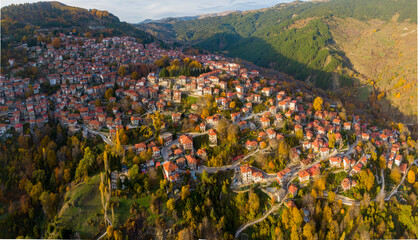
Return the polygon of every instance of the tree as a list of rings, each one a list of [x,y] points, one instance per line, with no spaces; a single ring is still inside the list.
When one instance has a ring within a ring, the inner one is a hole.
[[[110,88],[106,90],[105,95],[104,95],[106,100],[108,101],[110,97],[114,97],[114,90],[111,88]]]
[[[418,227],[417,229],[418,223],[418,219],[415,215],[413,218],[412,211],[412,206],[408,205],[398,204],[399,212],[398,217],[400,222],[407,227],[408,230],[412,232],[415,236],[418,236]]]
[[[202,111],[201,115],[202,119],[206,119],[209,115],[209,110],[207,108],[203,108]]]
[[[158,214],[159,212],[159,204],[158,197],[153,194],[152,193],[150,205],[150,209],[153,214]]]
[[[210,184],[212,183],[211,179],[207,171],[205,170],[203,170],[201,176],[201,180],[203,184],[208,184],[206,183]]]
[[[151,116],[153,123],[153,124],[155,131],[155,138],[157,139],[159,135],[160,130],[163,124],[163,122],[162,122],[160,113],[157,111],[152,115]]]
[[[334,193],[336,192],[330,191],[328,193],[328,200],[330,203],[334,202],[336,194]]]
[[[304,134],[302,129],[298,129],[295,133],[296,137],[300,140],[302,140],[304,138]]]
[[[56,201],[56,194],[52,193],[47,193],[49,192],[44,191],[40,197],[39,199],[42,205],[44,212],[47,216],[48,218],[52,218],[54,216]]]
[[[171,213],[174,211],[175,207],[175,200],[173,198],[169,198],[171,199],[167,200],[167,210]]]
[[[39,182],[33,186],[31,182],[28,182],[27,187],[26,185],[25,189],[29,194],[29,195],[32,199],[34,202],[38,201],[40,197],[43,192],[43,188],[41,182]]]
[[[229,106],[230,109],[234,109],[236,106],[236,102],[234,101],[232,101]]]
[[[398,168],[394,168],[391,172],[390,175],[390,179],[397,184],[401,181],[401,177],[402,177],[400,172]]]
[[[408,155],[406,159],[407,159],[408,163],[411,164],[413,163],[415,159],[414,160],[414,156],[410,155]]]
[[[183,186],[181,190],[181,200],[184,201],[188,198],[190,194],[189,185],[185,185],[187,186]]]
[[[59,38],[54,38],[51,43],[53,47],[58,49],[59,48],[61,47],[61,39]]]
[[[76,174],[75,178],[78,180],[80,180],[84,177],[88,176],[89,170],[92,169],[93,165],[95,161],[95,157],[93,152],[91,151],[90,147],[86,147],[84,150],[84,154],[83,159],[81,159],[79,164],[76,170]]]
[[[113,228],[110,224],[107,228],[107,234],[109,237],[113,236]]]
[[[56,162],[56,156],[55,151],[51,150],[48,150],[47,153],[47,161],[50,168],[51,168],[55,167],[57,163]]]
[[[283,225],[285,229],[289,229],[290,225],[290,213],[288,208],[284,208],[284,209],[281,216],[281,220]]]
[[[139,166],[136,164],[134,164],[128,171],[129,176],[131,180],[131,181],[135,182],[138,179],[139,175]]]
[[[260,147],[263,149],[267,147],[267,145],[265,141],[263,141],[260,143]]]
[[[100,107],[101,106],[101,102],[100,99],[96,99],[95,101],[95,105],[96,107]]]
[[[69,170],[67,168],[66,170],[65,168],[63,177],[65,182],[65,183],[69,183],[71,180],[71,175]]]
[[[303,221],[303,219],[299,209],[296,207],[291,208],[292,210],[292,217],[293,225],[297,226],[297,230],[298,229],[300,228]]]
[[[291,233],[290,238],[292,240],[299,240],[300,238],[299,239],[299,234],[295,225],[293,225],[291,229]]]
[[[249,215],[248,219],[254,219],[257,214],[259,210],[260,204],[260,200],[258,196],[255,192],[251,191],[249,193],[248,207],[249,209]]]
[[[314,182],[313,187],[316,191],[318,195],[318,196],[322,197],[323,196],[323,192],[326,188],[326,178],[324,177],[322,177],[318,179]],[[312,195],[314,195],[313,193]]]
[[[335,135],[333,132],[331,135],[330,133],[329,140],[329,148],[332,149],[335,147],[335,141],[336,143]]]
[[[303,235],[305,238],[306,239],[314,239],[313,233],[313,229],[314,230],[312,225],[310,222],[306,224],[305,225],[303,228]]]
[[[139,77],[139,73],[136,71],[135,71],[131,74],[131,78],[135,80],[137,80]]]
[[[414,184],[415,182],[415,174],[411,169],[408,173],[407,179],[408,177],[408,181],[410,184]]]
[[[193,235],[190,230],[189,228],[186,228],[184,229],[180,231],[179,231],[178,235],[178,239],[181,240],[191,240],[193,239]]]
[[[123,239],[123,235],[121,231],[122,230],[114,230],[113,235],[115,240],[121,240]]]
[[[317,111],[321,111],[323,108],[323,99],[321,97],[317,97],[314,99],[313,106],[316,112]]]
[[[162,68],[165,67],[169,66],[169,62],[170,58],[166,55],[163,56],[163,57],[155,62],[155,66],[156,64],[157,66]]]
[[[132,163],[137,164],[139,164],[141,160],[138,156],[134,156],[133,161],[132,159]]]
[[[118,70],[118,74],[119,76],[124,77],[126,75],[127,71],[125,66],[121,66]]]
[[[379,158],[378,163],[380,169],[386,169],[386,158],[385,160],[384,156],[381,155]]]
[[[359,179],[361,187],[363,187],[366,191],[370,191],[374,184],[375,180],[375,178],[373,174],[370,170],[371,169],[364,169],[360,172]]]

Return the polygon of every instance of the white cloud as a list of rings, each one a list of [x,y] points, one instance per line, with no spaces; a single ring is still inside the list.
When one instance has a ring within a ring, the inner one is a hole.
[[[71,6],[75,6],[90,9],[95,8],[101,10],[106,10],[120,18],[122,21],[126,21],[130,23],[135,23],[147,19],[158,19],[168,17],[172,17],[191,16],[210,13],[220,12],[230,10],[246,10],[262,8],[272,6],[280,2],[290,2],[290,0],[283,0],[279,1],[269,0],[258,1],[240,0],[213,0],[209,1],[205,0],[157,0],[153,1],[147,0],[98,0],[94,1],[78,0],[61,0],[60,2]],[[31,0],[1,0],[1,7],[14,3],[15,4],[29,2],[38,2]]]

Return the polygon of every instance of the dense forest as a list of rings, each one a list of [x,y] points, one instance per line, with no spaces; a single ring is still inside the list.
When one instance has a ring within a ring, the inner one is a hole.
[[[67,136],[67,130],[58,125],[48,125],[42,130],[36,130],[31,134],[22,135],[11,138],[1,143],[0,162],[3,167],[0,176],[1,187],[0,194],[0,209],[2,216],[0,220],[0,238],[27,236],[34,238],[42,238],[45,225],[57,214],[57,209],[64,194],[71,186],[96,172],[102,164],[98,155],[101,155],[105,146],[101,138],[85,139],[79,134],[71,136]],[[65,231],[61,231],[59,237],[63,238],[67,237]]]
[[[308,79],[317,86],[327,90],[335,85],[342,86],[351,85],[352,82],[344,69],[350,67],[350,62],[345,58],[345,53],[335,46],[327,21],[332,18],[353,18],[365,21],[376,19],[387,21],[395,14],[399,14],[398,21],[416,21],[416,1],[405,0],[399,1],[386,0],[360,1],[335,0],[326,2],[297,2],[290,4],[279,4],[274,7],[257,11],[251,11],[240,13],[235,13],[222,17],[215,17],[185,21],[171,19],[161,22],[137,25],[141,29],[147,30],[158,37],[167,38],[167,34],[172,41],[189,42],[204,49],[223,52],[228,55],[245,59],[266,67],[272,67],[294,76],[302,81]],[[340,80],[336,83],[332,82],[335,78]]]

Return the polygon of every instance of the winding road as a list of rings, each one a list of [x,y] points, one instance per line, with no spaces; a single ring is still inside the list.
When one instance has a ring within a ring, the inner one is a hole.
[[[270,210],[266,212],[263,216],[257,219],[253,220],[238,228],[235,234],[235,240],[240,234],[240,233],[250,226],[251,226],[264,220],[273,212],[279,209],[280,207],[283,203],[283,200],[281,203],[270,208]]]
[[[406,178],[406,175],[407,177],[409,171],[412,166],[413,165],[417,165],[418,167],[418,159],[415,159],[415,160],[407,169],[401,181],[393,191],[392,189],[392,191],[385,200],[386,201],[390,200],[391,197],[396,193],[398,189],[403,183]]]
[[[107,236],[107,231],[105,231],[102,235],[97,238],[97,240],[99,240],[105,236],[106,234]],[[112,225],[112,224],[110,220],[106,217],[106,219],[110,225],[111,227]]]

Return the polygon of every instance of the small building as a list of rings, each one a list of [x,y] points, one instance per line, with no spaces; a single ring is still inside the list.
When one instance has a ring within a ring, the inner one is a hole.
[[[168,132],[165,133],[161,134],[160,137],[163,140],[164,146],[170,145],[172,141],[173,137],[173,134],[172,134]]]
[[[296,197],[297,196],[298,188],[295,184],[290,184],[289,189],[288,187],[289,193],[290,193],[292,198]]]

